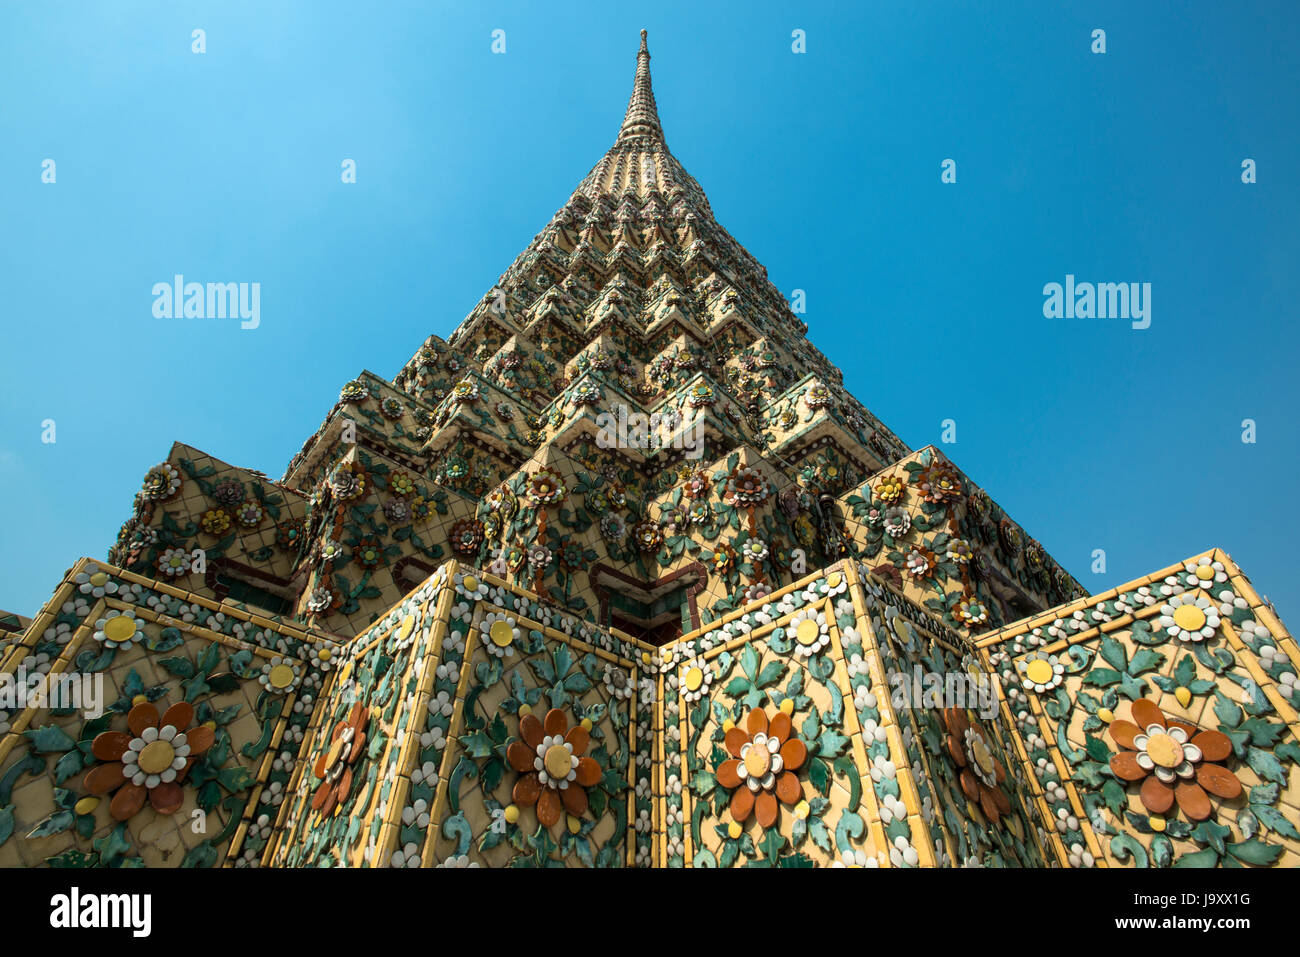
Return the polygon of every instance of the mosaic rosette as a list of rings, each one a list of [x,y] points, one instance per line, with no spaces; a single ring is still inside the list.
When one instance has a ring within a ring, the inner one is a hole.
[[[1037,801],[1052,826],[1050,836],[1057,859],[1074,867],[1294,866],[1300,862],[1300,769],[1300,726],[1297,722],[1296,676],[1300,663],[1295,643],[1227,554],[1215,550],[1105,594],[1056,609],[980,640],[981,657],[997,670],[1007,690],[1006,710],[1036,781]]]
[[[259,863],[270,842],[314,701],[336,645],[302,628],[265,619],[102,563],[82,559],[5,659],[3,669],[10,677],[43,675],[52,695],[55,684],[81,695],[2,713],[4,733],[0,741],[0,861],[9,864],[64,866],[247,866]],[[97,685],[103,689],[98,715],[89,695]]]

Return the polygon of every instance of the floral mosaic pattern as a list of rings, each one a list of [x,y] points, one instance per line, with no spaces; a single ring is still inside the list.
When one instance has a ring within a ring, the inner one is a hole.
[[[1023,740],[1028,766],[1034,770],[1057,856],[1071,866],[1294,866],[1300,863],[1296,824],[1300,819],[1300,741],[1295,678],[1300,662],[1294,642],[1226,554],[1215,550],[1120,589],[1110,596],[1069,605],[980,641],[981,653],[1008,687],[1005,711]]]
[[[76,674],[75,690],[83,692],[102,680],[102,714],[88,716],[94,702],[83,697],[53,711],[38,703],[6,716],[0,744],[0,863],[57,866],[245,866],[259,863],[271,837],[302,735],[331,655],[331,643],[300,628],[270,622],[103,564],[82,560],[3,663],[9,674],[33,664],[49,683]],[[277,662],[291,661],[288,680],[280,680]],[[267,669],[277,674],[272,688],[258,680]]]

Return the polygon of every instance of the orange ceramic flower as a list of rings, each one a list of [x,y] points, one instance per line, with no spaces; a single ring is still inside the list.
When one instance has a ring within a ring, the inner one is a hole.
[[[1122,782],[1143,781],[1140,793],[1141,802],[1151,813],[1163,815],[1176,803],[1190,820],[1207,820],[1212,810],[1209,794],[1229,800],[1241,795],[1242,785],[1233,772],[1217,763],[1227,759],[1232,751],[1231,741],[1224,733],[1211,730],[1198,731],[1193,725],[1166,717],[1156,704],[1146,699],[1139,699],[1132,704],[1132,721],[1118,719],[1111,722],[1108,733],[1124,750],[1110,759],[1110,769]]]
[[[363,752],[367,737],[365,730],[369,717],[368,709],[358,701],[352,706],[347,719],[336,724],[332,734],[330,747],[319,755],[313,768],[314,775],[321,780],[317,787],[312,800],[312,808],[325,816],[348,799],[353,781],[352,767]]]
[[[803,799],[802,785],[795,773],[807,760],[807,748],[801,740],[792,736],[792,719],[783,711],[779,711],[770,719],[762,708],[749,711],[742,727],[737,725],[725,733],[724,744],[731,757],[718,766],[715,776],[719,785],[733,792],[730,809],[733,819],[742,825],[753,812],[760,826],[765,829],[776,823],[779,810],[778,801],[792,807]]]
[[[536,806],[538,821],[548,829],[560,820],[561,808],[578,817],[588,808],[587,788],[599,783],[602,777],[600,765],[592,758],[584,756],[590,741],[589,731],[580,724],[570,728],[565,714],[558,709],[550,709],[542,722],[532,713],[521,716],[519,723],[520,736],[507,747],[507,761],[521,776],[513,788],[513,801],[520,806]]]
[[[971,722],[965,708],[950,708],[943,711],[944,724],[947,731],[946,743],[949,754],[960,770],[959,782],[963,792],[970,801],[978,803],[990,823],[995,823],[1011,810],[1010,800],[1001,788],[1007,774],[1003,765],[994,755],[985,731]]]
[[[90,794],[103,795],[116,791],[110,805],[111,817],[124,822],[142,809],[146,799],[159,814],[170,815],[179,810],[183,802],[182,783],[192,764],[212,746],[215,737],[214,730],[205,726],[191,727],[195,714],[193,706],[186,702],[175,703],[160,717],[155,704],[144,702],[133,707],[127,715],[127,723],[131,733],[105,731],[97,735],[92,742],[92,754],[102,762],[84,776],[83,785]]]

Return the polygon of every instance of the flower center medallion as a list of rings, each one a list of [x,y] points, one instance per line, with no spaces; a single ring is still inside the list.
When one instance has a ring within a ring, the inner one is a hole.
[[[976,735],[971,742],[970,747],[971,756],[979,768],[987,775],[992,775],[994,768],[994,760],[983,737]]]
[[[1047,684],[1053,679],[1053,668],[1049,661],[1045,659],[1035,659],[1026,666],[1025,674],[1028,679],[1036,684]]]
[[[1148,754],[1155,763],[1162,767],[1171,769],[1180,765],[1184,759],[1183,748],[1173,737],[1166,733],[1159,733],[1149,736],[1146,749]]]
[[[273,666],[269,673],[269,681],[272,687],[279,689],[284,689],[292,685],[294,678],[293,668],[284,664]]]
[[[744,759],[747,772],[755,778],[763,778],[767,773],[770,766],[770,754],[766,747],[755,745],[750,747]]]
[[[1198,606],[1185,604],[1178,607],[1174,615],[1175,623],[1185,631],[1198,631],[1206,626],[1206,615]]]
[[[513,629],[507,620],[496,620],[491,626],[489,632],[489,636],[493,644],[499,647],[503,648],[511,644],[513,637]]]
[[[820,636],[820,628],[817,622],[811,619],[805,619],[799,623],[796,632],[796,640],[802,645],[806,646],[814,644]]]
[[[105,637],[116,642],[122,642],[131,638],[136,633],[136,625],[131,618],[124,616],[119,616],[111,619],[105,623],[103,630]]]
[[[563,744],[556,744],[547,749],[544,759],[544,763],[548,776],[558,781],[562,781],[568,776],[572,765],[570,752]]]
[[[170,742],[159,739],[148,744],[140,752],[138,763],[139,768],[147,774],[158,774],[170,767],[175,757],[175,752]]]

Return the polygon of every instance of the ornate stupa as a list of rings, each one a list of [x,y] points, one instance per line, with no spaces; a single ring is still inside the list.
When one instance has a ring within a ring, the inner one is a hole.
[[[0,864],[108,866],[1040,866],[1293,865],[1300,863],[1298,646],[1231,559],[1217,548],[1093,597],[938,448],[910,449],[851,394],[761,265],[716,221],[704,191],[669,151],[655,100],[643,30],[630,100],[613,145],[447,339],[431,335],[390,382],[365,370],[349,383],[278,481],[178,443],[149,473],[107,561],[80,559],[32,621],[15,617],[0,641],[7,698],[0,698]]]

